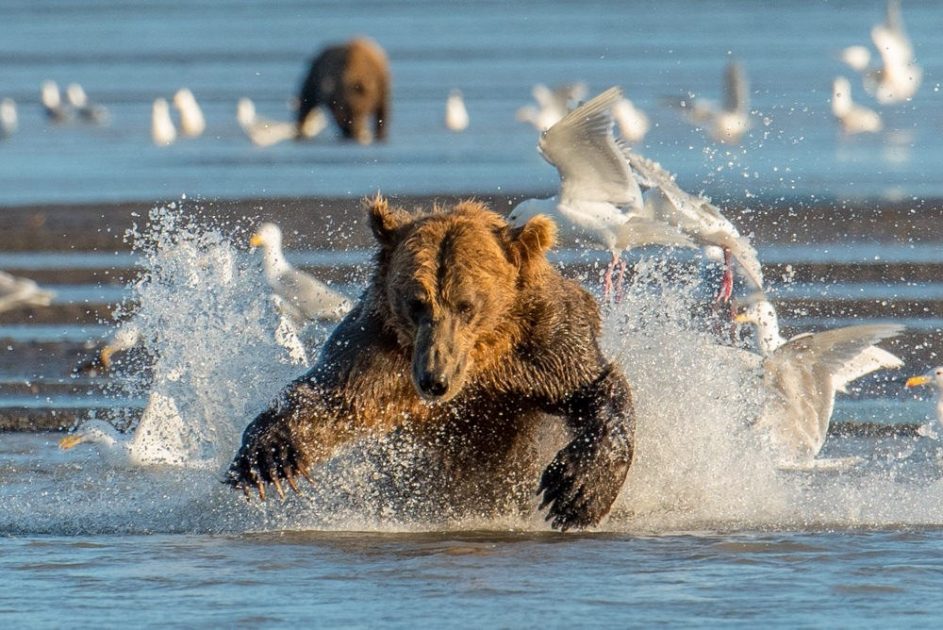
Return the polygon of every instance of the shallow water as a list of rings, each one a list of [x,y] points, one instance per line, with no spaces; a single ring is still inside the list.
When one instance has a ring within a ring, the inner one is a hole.
[[[489,2],[441,3],[428,1],[348,5],[331,1],[279,3],[218,1],[193,3],[165,0],[132,5],[105,0],[80,9],[56,0],[5,2],[0,37],[0,94],[20,102],[20,132],[0,145],[0,204],[174,198],[181,195],[229,198],[316,195],[361,197],[380,189],[388,193],[477,193],[551,190],[557,174],[537,156],[535,130],[513,119],[517,108],[529,102],[532,84],[584,80],[596,91],[617,83],[651,118],[654,126],[642,148],[679,175],[685,185],[740,204],[752,198],[940,197],[943,186],[933,170],[943,157],[938,125],[943,116],[939,87],[943,69],[943,50],[934,45],[943,8],[931,2],[905,2],[904,18],[925,76],[923,86],[911,102],[882,108],[887,131],[871,137],[841,138],[829,111],[830,81],[837,74],[854,75],[834,57],[844,46],[869,43],[869,28],[883,18],[883,2],[778,2],[773,5],[740,0],[666,1],[640,8],[632,3],[598,2],[589,7],[561,1],[508,6]],[[361,147],[336,142],[333,130],[308,144],[285,143],[265,150],[252,147],[235,123],[235,103],[242,96],[252,97],[266,117],[289,119],[287,100],[293,96],[315,50],[359,33],[373,35],[389,52],[395,81],[391,139],[385,146]],[[719,100],[722,68],[730,55],[742,60],[751,78],[754,128],[740,147],[726,148],[713,145],[661,101],[691,93]],[[48,125],[38,105],[38,86],[43,79],[83,82],[90,97],[111,107],[112,124],[104,128]],[[157,149],[149,141],[150,102],[157,96],[170,97],[180,86],[190,87],[202,104],[209,125],[205,136]],[[464,89],[472,123],[464,134],[448,133],[442,123],[445,96],[452,87]],[[852,94],[865,105],[876,107],[855,79]]]
[[[755,409],[748,376],[715,350],[697,327],[679,317],[705,289],[634,296],[640,315],[617,312],[607,320],[606,351],[621,360],[637,391],[640,419],[637,462],[610,518],[588,535],[550,533],[538,512],[489,519],[425,520],[389,512],[374,486],[370,459],[355,451],[317,472],[319,486],[285,503],[248,504],[218,482],[240,428],[298,368],[288,364],[266,331],[272,314],[252,299],[261,288],[247,272],[248,259],[224,241],[188,234],[191,251],[155,261],[140,253],[0,252],[0,268],[56,274],[57,269],[148,270],[164,280],[149,292],[90,280],[57,284],[57,306],[110,303],[129,296],[143,302],[159,357],[147,380],[101,389],[97,380],[70,379],[70,351],[109,332],[109,324],[0,323],[0,349],[6,348],[0,404],[75,415],[111,413],[124,422],[137,418],[151,388],[180,397],[199,446],[212,437],[212,466],[128,471],[106,465],[92,449],[57,450],[58,433],[2,434],[0,440],[0,614],[12,626],[182,625],[552,627],[592,625],[939,626],[943,580],[943,446],[912,431],[875,435],[853,432],[829,437],[823,457],[861,457],[845,470],[777,471],[761,439],[743,427]],[[557,176],[534,152],[535,132],[512,118],[534,82],[588,81],[594,91],[619,82],[656,123],[643,149],[680,174],[682,184],[737,203],[749,198],[941,197],[943,185],[933,170],[943,156],[938,132],[943,51],[933,45],[943,8],[905,0],[904,16],[926,76],[915,101],[885,110],[888,133],[843,141],[828,114],[828,80],[844,69],[830,55],[847,44],[864,43],[883,3],[660,2],[641,10],[630,3],[515,5],[480,3],[186,3],[169,0],[132,5],[6,2],[0,33],[0,93],[20,102],[20,132],[0,145],[0,204],[193,197],[359,196],[376,191],[415,193],[526,191],[554,188]],[[250,95],[265,115],[288,118],[286,105],[314,49],[357,32],[371,33],[389,50],[397,83],[392,136],[386,147],[338,145],[330,133],[310,144],[253,149],[234,123],[235,99]],[[902,321],[922,347],[914,373],[937,361],[943,318],[932,309],[940,284],[859,280],[855,270],[869,264],[940,264],[943,258],[938,244],[771,244],[759,252],[765,263],[836,265],[827,283],[773,281],[773,296],[815,303],[857,298],[887,303],[922,299],[921,307],[901,318],[874,309],[866,316],[787,314],[783,323],[795,330],[878,321]],[[730,52],[743,61],[752,77],[756,127],[740,149],[716,148],[658,104],[661,97],[689,91],[718,96],[721,68]],[[872,380],[836,404],[835,423],[919,426],[933,411],[928,395],[903,393],[900,374]],[[161,150],[148,144],[149,103],[183,85],[193,88],[209,120],[206,136]],[[113,112],[109,128],[50,127],[38,112],[38,82],[78,80]],[[470,131],[456,137],[439,125],[444,96],[452,86],[464,89],[472,119]],[[291,261],[317,269],[362,266],[367,251],[290,251]],[[206,292],[214,265],[230,272],[222,290]],[[15,358],[26,351],[53,356],[41,365]],[[588,265],[586,257],[565,251],[554,259]],[[648,253],[628,257],[644,271]],[[356,277],[339,288],[355,295]]]

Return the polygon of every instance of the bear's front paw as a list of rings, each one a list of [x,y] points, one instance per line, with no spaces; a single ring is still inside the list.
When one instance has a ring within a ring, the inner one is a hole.
[[[298,448],[286,423],[273,423],[253,431],[251,426],[244,436],[242,445],[230,466],[225,481],[233,487],[241,489],[249,500],[251,489],[255,489],[263,502],[266,497],[266,484],[271,483],[280,497],[284,499],[285,493],[280,480],[285,480],[295,492],[300,492],[295,479],[299,474],[311,482],[308,472],[309,464],[301,449]]]
[[[627,457],[611,452],[607,439],[583,436],[574,440],[560,451],[542,475],[537,494],[544,493],[540,509],[550,506],[545,520],[551,521],[551,526],[562,531],[574,528],[580,529],[595,525],[609,512],[624,482],[631,460],[631,455]]]

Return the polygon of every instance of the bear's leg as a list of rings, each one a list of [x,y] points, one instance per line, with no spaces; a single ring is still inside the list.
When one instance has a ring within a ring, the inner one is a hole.
[[[544,493],[540,509],[549,506],[547,517],[553,527],[565,531],[571,528],[583,528],[597,524],[610,510],[622,487],[633,458],[634,428],[634,412],[630,389],[623,375],[610,364],[595,382],[575,393],[565,407],[566,418],[574,435],[573,440],[558,453],[541,477],[537,494]]]
[[[284,498],[283,480],[297,493],[297,477],[301,476],[309,480],[308,471],[313,465],[329,458],[342,445],[355,437],[355,431],[350,422],[346,422],[334,412],[315,388],[302,381],[296,383],[282,394],[273,406],[259,415],[244,431],[241,447],[231,464],[225,481],[233,487],[242,489],[248,499],[250,490],[256,490],[263,501],[266,495],[266,484],[271,483],[280,497]]]

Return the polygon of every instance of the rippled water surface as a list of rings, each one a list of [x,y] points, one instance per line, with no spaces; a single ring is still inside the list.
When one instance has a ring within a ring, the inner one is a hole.
[[[888,234],[847,244],[837,228],[822,243],[789,243],[788,234],[761,235],[760,257],[771,271],[769,288],[789,333],[867,322],[901,321],[909,330],[887,347],[909,360],[904,371],[871,377],[838,401],[823,458],[857,458],[836,470],[780,471],[748,425],[756,411],[753,377],[687,316],[713,290],[711,273],[669,274],[678,285],[659,294],[658,253],[632,252],[633,284],[627,304],[606,313],[603,347],[627,371],[639,411],[636,462],[610,517],[592,533],[550,533],[538,510],[492,518],[417,518],[394,510],[376,488],[376,454],[358,446],[315,472],[317,486],[283,503],[248,504],[219,482],[243,426],[301,366],[288,363],[266,328],[273,318],[243,242],[214,230],[175,233],[170,247],[134,252],[0,251],[0,267],[38,278],[58,293],[44,316],[0,321],[0,414],[44,414],[67,425],[94,415],[134,421],[155,391],[174,397],[201,440],[213,439],[203,467],[132,470],[107,466],[92,448],[59,451],[56,433],[0,433],[0,617],[9,627],[118,626],[548,627],[741,625],[747,627],[939,627],[943,614],[943,446],[933,436],[931,394],[904,392],[903,379],[938,362],[943,351],[943,283],[914,273],[943,265],[939,243],[895,243]],[[140,199],[142,217],[158,197],[256,198],[311,195],[490,193],[553,189],[557,174],[535,154],[536,132],[513,119],[535,82],[587,81],[593,91],[619,83],[656,123],[642,149],[678,173],[683,184],[741,208],[755,199],[916,199],[915,217],[929,198],[943,197],[940,81],[943,53],[937,43],[943,5],[904,0],[904,17],[925,75],[914,101],[882,109],[888,131],[868,138],[841,139],[829,112],[829,81],[847,70],[833,57],[841,47],[867,41],[868,31],[882,16],[882,2],[725,1],[636,3],[370,2],[71,2],[10,0],[0,21],[0,97],[13,96],[20,105],[20,130],[0,145],[0,205]],[[362,147],[339,143],[330,131],[313,142],[258,149],[248,143],[233,119],[236,99],[249,95],[266,116],[289,119],[287,104],[314,50],[360,32],[374,36],[390,53],[395,83],[392,134],[386,145]],[[661,102],[689,91],[718,97],[722,67],[731,55],[744,63],[751,78],[755,126],[739,148],[713,146]],[[131,299],[151,334],[145,379],[120,386],[99,376],[71,376],[78,356],[111,331],[109,305]],[[150,102],[185,85],[194,90],[210,125],[205,136],[158,150],[148,140]],[[46,78],[80,82],[113,113],[108,127],[51,126],[39,112],[38,84]],[[287,252],[291,262],[335,278],[336,288],[355,296],[363,283],[367,250],[332,251],[321,243]],[[473,124],[465,134],[451,135],[441,125],[444,97],[453,86],[464,90]],[[552,256],[593,287],[604,255],[563,249]],[[110,280],[139,272],[159,278],[148,287]],[[699,255],[673,253],[684,269],[706,266]],[[857,98],[874,107],[854,80]]]
[[[883,2],[751,2],[747,0],[667,1],[641,5],[620,2],[446,3],[432,1],[348,3],[329,1],[283,3],[215,1],[192,3],[169,0],[127,4],[107,0],[79,5],[54,0],[5,2],[0,35],[0,94],[20,102],[20,132],[0,145],[0,203],[177,198],[181,194],[236,198],[305,195],[363,196],[379,188],[390,193],[478,193],[552,189],[557,177],[535,152],[536,133],[513,117],[518,107],[529,102],[532,84],[586,81],[594,91],[619,84],[654,123],[642,149],[678,173],[686,185],[738,203],[754,197],[943,197],[943,185],[934,168],[943,157],[939,128],[943,110],[939,89],[943,67],[943,50],[936,43],[943,7],[931,2],[904,2],[904,18],[924,74],[923,86],[910,102],[880,108],[887,129],[878,135],[841,138],[829,109],[831,79],[841,73],[853,79],[853,94],[866,106],[877,107],[836,54],[847,45],[869,44],[869,28],[883,18]],[[372,35],[389,51],[394,79],[391,138],[384,146],[361,147],[338,143],[332,129],[310,144],[285,143],[265,150],[251,146],[235,123],[235,103],[243,95],[255,99],[260,113],[272,118],[290,119],[287,101],[294,95],[310,57],[323,46],[361,33]],[[739,147],[713,145],[663,103],[689,93],[720,100],[722,68],[731,56],[741,60],[750,76],[753,128]],[[90,96],[111,108],[112,123],[105,128],[47,124],[38,104],[39,83],[45,79],[82,82]],[[202,104],[209,126],[203,137],[164,148],[152,147],[149,137],[150,104],[188,86]],[[445,97],[453,87],[464,90],[472,123],[464,134],[448,133],[442,123]]]

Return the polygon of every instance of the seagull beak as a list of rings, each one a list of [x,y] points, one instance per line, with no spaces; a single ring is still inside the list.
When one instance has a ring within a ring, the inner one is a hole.
[[[111,357],[115,351],[111,347],[106,345],[106,346],[102,348],[99,354],[99,359],[102,366],[106,371],[111,369]]]
[[[926,385],[931,381],[930,377],[923,375],[925,376],[917,376],[909,378],[906,382],[905,385],[906,388],[911,388]]]
[[[261,236],[257,232],[250,237],[249,243],[250,247],[255,248],[262,246],[263,240]]]
[[[63,450],[68,450],[76,446],[84,441],[83,435],[76,434],[72,434],[61,438],[58,444],[59,448]]]
[[[750,322],[748,318],[745,313],[739,313],[734,316],[733,321],[734,323],[743,325],[745,324],[749,324]]]

